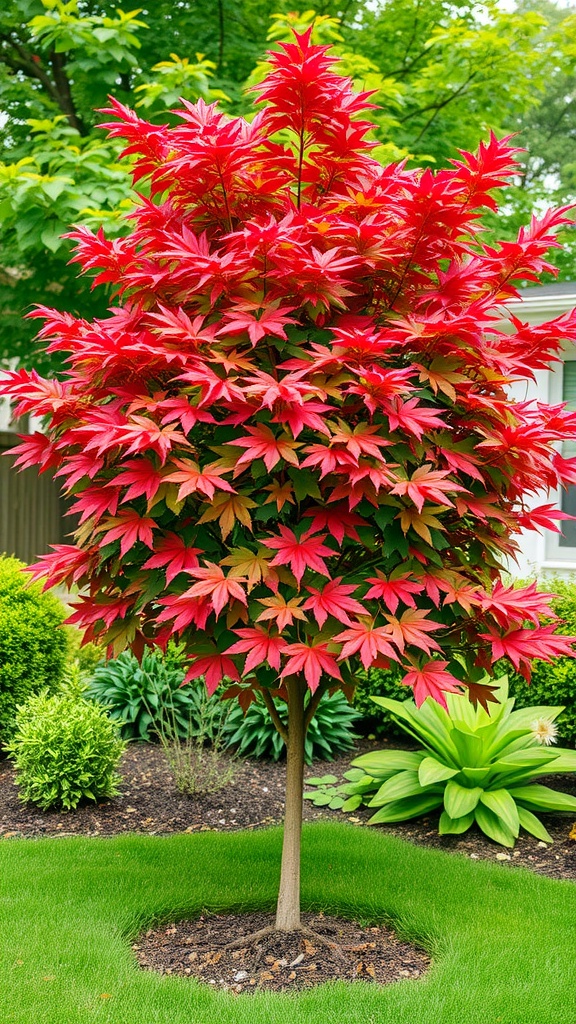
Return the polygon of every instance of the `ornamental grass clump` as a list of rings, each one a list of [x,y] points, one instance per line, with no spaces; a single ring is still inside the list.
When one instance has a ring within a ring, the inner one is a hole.
[[[528,674],[531,660],[572,654],[572,640],[541,624],[552,595],[504,585],[500,578],[523,530],[555,526],[563,514],[533,497],[576,479],[576,458],[565,459],[555,450],[558,440],[576,437],[576,415],[560,406],[512,401],[508,386],[547,368],[576,336],[574,313],[542,325],[525,324],[505,311],[520,282],[538,279],[567,211],[549,211],[520,231],[517,240],[492,248],[483,243],[481,211],[496,209],[494,193],[518,172],[512,148],[494,136],[438,172],[380,165],[371,155],[368,97],[336,72],[328,47],[312,45],[308,31],[270,53],[267,75],[254,90],[260,107],[251,121],[222,113],[215,104],[183,102],[174,126],[147,122],[115,100],[108,111],[110,136],[122,138],[145,193],[137,197],[128,237],[110,240],[81,226],[72,233],[80,266],[115,293],[108,317],[88,322],[66,312],[36,309],[51,351],[65,354],[68,370],[56,381],[24,369],[8,373],[0,391],[16,400],[16,415],[34,412],[47,426],[18,445],[18,462],[57,472],[81,521],[72,544],[60,545],[36,564],[35,575],[80,588],[72,619],[90,639],[138,652],[174,638],[186,646],[188,680],[203,676],[209,691],[237,697],[244,709],[259,695],[287,748],[285,828],[276,928],[287,932],[300,927],[300,846],[305,735],[324,693],[341,688],[351,696],[358,668],[398,663],[418,705],[429,696],[443,705],[450,691],[484,704],[496,700],[484,668],[504,657]],[[288,724],[276,713],[275,697],[288,704]]]
[[[521,828],[542,841],[552,842],[552,838],[534,812],[576,812],[576,798],[533,781],[539,777],[576,771],[576,750],[550,747],[556,737],[555,719],[563,712],[563,707],[531,707],[514,710],[514,698],[508,698],[508,680],[504,677],[495,693],[499,703],[486,712],[480,705],[475,710],[462,694],[447,693],[447,709],[427,699],[419,708],[410,700],[402,702],[380,697],[372,698],[390,712],[402,729],[422,745],[415,751],[389,749],[367,753],[351,762],[364,773],[345,787],[344,810],[354,810],[363,803],[377,810],[368,823],[394,822],[416,817],[442,807],[438,830],[442,835],[465,833],[475,822],[490,839],[512,848]]]

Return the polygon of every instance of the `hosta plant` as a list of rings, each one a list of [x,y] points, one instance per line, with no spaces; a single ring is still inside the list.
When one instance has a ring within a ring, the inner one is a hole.
[[[475,710],[462,694],[447,694],[447,710],[429,699],[418,708],[412,700],[401,702],[386,698],[373,698],[390,712],[405,731],[422,746],[413,751],[391,749],[370,752],[355,759],[352,763],[366,774],[346,788],[346,810],[352,810],[363,802],[377,809],[369,823],[383,823],[405,820],[442,808],[439,824],[439,834],[461,834],[476,823],[485,834],[504,846],[513,847],[521,828],[543,841],[552,842],[551,836],[534,812],[576,812],[576,798],[535,782],[538,777],[576,771],[576,751],[548,746],[555,738],[554,722],[563,707],[531,707],[514,710],[514,699],[508,697],[508,681],[503,677],[495,693],[500,703],[491,707],[489,715],[480,705]]]
[[[213,104],[185,102],[171,125],[148,122],[115,101],[109,111],[109,133],[124,140],[140,193],[127,237],[109,240],[80,226],[74,233],[77,262],[115,293],[108,316],[88,322],[68,312],[36,310],[51,351],[63,353],[68,370],[56,381],[23,369],[6,373],[0,392],[16,400],[16,415],[36,414],[46,425],[18,446],[18,462],[57,473],[80,520],[73,543],[58,546],[34,567],[50,583],[76,584],[80,594],[72,619],[89,638],[138,653],[176,637],[187,648],[187,679],[203,677],[211,693],[224,682],[245,708],[258,695],[287,746],[286,811],[276,928],[299,929],[299,868],[305,735],[324,692],[354,688],[356,669],[396,662],[419,705],[428,695],[442,704],[453,690],[485,704],[494,697],[483,671],[502,656],[529,674],[531,659],[572,654],[572,640],[542,622],[551,596],[502,583],[503,570],[524,529],[557,528],[555,507],[532,499],[576,478],[576,459],[559,455],[557,441],[576,437],[576,414],[558,406],[512,401],[509,388],[548,366],[576,335],[574,314],[537,326],[505,313],[521,282],[537,279],[568,211],[547,212],[520,231],[516,241],[490,247],[483,240],[481,214],[496,207],[494,192],[517,174],[513,149],[493,136],[440,172],[381,165],[373,158],[368,99],[334,70],[335,58],[306,33],[280,44],[255,92],[259,108],[253,118],[229,117]],[[282,721],[273,702],[278,696],[288,704],[288,724]]]
[[[96,667],[87,686],[86,695],[107,708],[111,719],[115,723],[124,739],[147,741],[155,740],[166,730],[177,733],[180,738],[194,737],[201,733],[203,739],[210,739],[210,730],[206,728],[208,716],[214,719],[214,729],[218,728],[227,708],[216,699],[208,697],[202,684],[193,683],[183,686],[185,671],[178,659],[166,659],[159,650],[146,652],[140,662],[129,650]]]
[[[336,755],[352,747],[356,737],[353,731],[353,725],[361,716],[351,705],[340,691],[330,695],[325,694],[320,701],[315,715],[306,734],[305,745],[305,761],[308,765],[312,760],[333,760]],[[238,703],[230,712],[225,723],[223,735],[228,744],[235,747],[240,756],[272,759],[276,762],[284,752],[284,744],[270,717],[266,706],[260,699],[252,702],[245,715]],[[286,725],[287,717],[286,703],[276,700],[275,705],[281,719]]]

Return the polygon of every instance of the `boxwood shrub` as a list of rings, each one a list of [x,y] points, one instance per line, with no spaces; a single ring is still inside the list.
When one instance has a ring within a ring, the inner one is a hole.
[[[53,692],[64,677],[68,652],[68,638],[66,629],[60,628],[67,615],[64,605],[51,592],[43,592],[41,583],[31,583],[23,562],[11,557],[0,556],[0,745],[9,738],[13,730],[17,707],[31,695],[45,688]]]
[[[84,698],[79,687],[71,687],[51,695],[45,690],[31,697],[19,708],[12,740],[6,747],[15,762],[17,783],[22,801],[34,804],[44,810],[51,808],[74,810],[82,800],[97,800],[117,795],[119,779],[117,767],[125,745],[118,734],[105,709]]]

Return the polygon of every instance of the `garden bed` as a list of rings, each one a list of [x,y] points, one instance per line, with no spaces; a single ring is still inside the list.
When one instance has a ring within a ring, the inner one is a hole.
[[[206,796],[192,798],[178,794],[161,748],[155,744],[133,743],[127,747],[121,766],[121,794],[98,805],[88,804],[72,812],[43,811],[20,803],[9,760],[0,761],[0,838],[64,835],[112,835],[133,832],[155,835],[213,830],[222,831],[260,828],[282,822],[285,764],[249,760],[236,762],[234,779],[225,788]],[[521,865],[550,877],[576,880],[576,841],[569,836],[575,822],[569,815],[548,814],[543,819],[555,842],[548,846],[522,832],[513,850],[506,850],[491,841],[474,827],[462,836],[440,837],[437,832],[437,813],[425,817],[393,825],[375,826],[418,844],[458,853],[473,859],[501,860],[504,864]],[[358,753],[385,745],[385,740],[372,741],[362,740],[356,749],[332,762],[318,762],[306,769],[306,776],[331,773],[340,777]],[[369,809],[361,809],[350,815],[318,808],[304,801],[304,819],[348,820],[359,826],[371,816]],[[576,795],[576,776],[566,775],[542,780],[548,785]],[[399,746],[398,741],[392,739],[390,746]]]

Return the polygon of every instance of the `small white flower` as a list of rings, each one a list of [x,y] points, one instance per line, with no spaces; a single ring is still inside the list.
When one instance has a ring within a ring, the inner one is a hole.
[[[551,721],[543,717],[532,722],[530,727],[534,738],[542,745],[549,745],[556,742],[557,734],[557,726]]]

